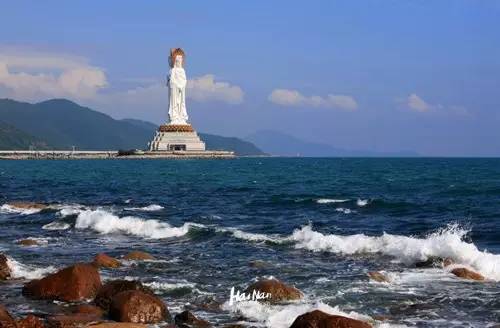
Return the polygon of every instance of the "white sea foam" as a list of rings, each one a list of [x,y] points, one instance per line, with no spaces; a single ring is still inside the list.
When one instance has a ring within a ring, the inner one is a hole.
[[[363,207],[369,204],[369,200],[367,199],[358,199],[356,203],[358,205],[356,206]]]
[[[66,230],[70,228],[70,224],[64,222],[58,221],[53,221],[53,222],[46,224],[42,226],[42,229],[47,230]]]
[[[18,207],[8,204],[3,204],[0,208],[0,213],[9,214],[15,214],[28,215],[37,213],[41,211],[41,209],[35,208],[22,208]]]
[[[148,212],[157,211],[164,209],[164,207],[160,205],[154,204],[152,204],[147,206],[141,207],[133,207],[125,208],[125,210],[132,211],[144,211]]]
[[[343,208],[341,207],[339,208],[334,209],[338,212],[344,213],[345,214],[349,214],[357,212],[348,208]]]
[[[288,238],[281,237],[280,235],[271,235],[255,233],[246,232],[235,228],[218,228],[215,230],[222,232],[230,232],[236,238],[250,241],[255,242],[267,242],[280,243],[284,242],[288,240]]]
[[[292,238],[296,243],[296,247],[316,251],[324,251],[343,254],[370,253],[379,253],[392,256],[401,262],[410,264],[419,261],[423,261],[431,257],[451,258],[457,263],[468,265],[488,278],[493,280],[500,281],[500,255],[481,251],[472,243],[467,243],[462,239],[469,232],[455,225],[451,225],[446,228],[431,234],[424,238],[417,238],[397,235],[385,234],[374,237],[361,234],[343,236],[334,234],[326,235],[312,230],[311,226],[305,226],[293,232]]]
[[[348,202],[350,200],[348,199],[333,199],[321,198],[323,199],[318,199],[317,198],[316,203],[321,204],[338,203]]]
[[[194,288],[196,284],[187,281],[185,280],[181,280],[183,281],[171,282],[155,282],[144,283],[142,284],[154,290],[159,291],[168,291],[183,288]]]
[[[267,327],[278,328],[286,328],[290,327],[294,320],[299,316],[307,312],[315,310],[320,310],[326,313],[348,317],[359,320],[366,321],[372,321],[371,317],[354,312],[347,313],[340,310],[339,307],[332,307],[326,304],[319,302],[312,304],[305,303],[301,304],[275,305],[266,304],[255,301],[247,301],[243,302],[237,302],[230,306],[229,302],[223,303],[223,309],[232,312],[239,314],[250,320],[259,322]]]
[[[180,227],[173,227],[167,223],[156,220],[146,220],[138,217],[128,216],[121,218],[112,213],[102,209],[95,210],[84,210],[79,213],[76,220],[75,228],[80,229],[92,229],[102,234],[119,233],[134,235],[146,238],[158,239],[162,238],[179,237],[187,234],[190,228],[194,226],[203,227],[203,225],[192,223],[186,223]]]
[[[35,267],[30,265],[26,265],[19,262],[12,258],[8,257],[7,260],[7,264],[11,271],[11,278],[34,280],[32,279],[39,279],[49,274],[54,272],[56,269],[52,266],[41,268]]]

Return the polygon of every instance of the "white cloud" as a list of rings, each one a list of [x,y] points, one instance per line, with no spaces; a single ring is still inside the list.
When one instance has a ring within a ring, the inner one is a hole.
[[[200,102],[217,101],[225,102],[229,104],[238,104],[243,103],[244,93],[239,86],[232,85],[226,82],[216,82],[214,74],[208,74],[206,75],[189,80],[187,86],[186,96],[192,99]]]
[[[325,97],[315,96],[306,97],[296,90],[282,89],[276,89],[271,92],[268,98],[273,103],[284,106],[307,106],[340,109],[349,111],[353,111],[357,109],[358,105],[356,101],[352,96],[344,95],[338,95],[330,94]]]
[[[31,52],[5,52],[5,49],[0,48],[0,86],[5,91],[0,96],[16,98],[22,100],[41,100],[52,97],[66,97],[80,99],[85,99],[94,97],[99,90],[107,86],[106,75],[102,69],[88,65],[84,59],[80,57],[54,54],[46,54]]]
[[[411,109],[418,112],[427,112],[431,110],[433,106],[430,105],[420,97],[414,93],[407,97],[407,106]]]

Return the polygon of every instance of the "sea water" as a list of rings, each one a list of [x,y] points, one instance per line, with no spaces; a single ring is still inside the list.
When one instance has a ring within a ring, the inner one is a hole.
[[[0,252],[7,254],[14,279],[0,285],[1,303],[15,314],[60,312],[62,304],[24,299],[21,295],[22,285],[28,280],[42,277],[67,265],[91,260],[97,253],[104,252],[118,258],[132,250],[148,251],[157,260],[125,263],[120,269],[101,270],[102,279],[139,279],[161,296],[173,315],[187,307],[216,326],[237,322],[252,327],[288,327],[298,315],[316,309],[370,321],[377,327],[487,327],[500,321],[500,159],[326,159],[304,158],[240,158],[232,160],[142,160],[0,161]],[[306,295],[302,301],[272,306],[254,301],[229,303],[231,289],[243,290],[258,278],[277,278],[300,289]],[[463,266],[483,274],[487,282],[475,282],[459,279],[449,272],[456,266]],[[414,264],[435,257],[453,259],[456,264],[450,267],[417,268]],[[7,205],[13,201],[34,201],[51,205],[47,210],[23,210]],[[390,280],[385,283],[369,281],[368,271],[382,271]],[[221,310],[213,311],[195,305],[209,302],[221,303]],[[37,239],[39,246],[20,246],[15,241],[28,238]],[[263,265],[249,265],[258,259]]]

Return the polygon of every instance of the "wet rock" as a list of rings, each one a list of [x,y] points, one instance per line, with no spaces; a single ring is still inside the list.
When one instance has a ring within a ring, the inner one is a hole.
[[[161,299],[153,295],[136,290],[130,290],[116,294],[113,298],[109,308],[109,317],[114,320],[122,322],[143,323],[151,324],[156,323],[170,319],[170,315],[166,306]]]
[[[382,315],[381,314],[377,315],[373,315],[372,317],[374,320],[381,321],[389,321],[391,319],[390,316],[386,315]]]
[[[455,264],[454,260],[450,258],[445,258],[443,261],[442,265],[444,266],[442,267],[447,267],[451,265]]]
[[[204,298],[194,300],[189,304],[185,306],[186,309],[194,311],[200,310],[208,312],[213,312],[217,313],[222,311],[222,304],[221,302],[216,300],[211,297],[202,297]]]
[[[318,310],[314,310],[314,311],[306,313],[297,317],[293,323],[289,328],[371,328],[372,326],[365,322],[342,316],[335,315],[331,315]]]
[[[262,269],[270,267],[270,264],[268,262],[261,260],[252,260],[254,261],[250,261],[248,265],[253,268]]]
[[[34,280],[24,285],[22,292],[24,296],[35,299],[46,299],[64,301],[68,302],[77,301],[94,298],[101,286],[101,281],[99,273],[94,266],[87,264],[77,264],[61,270],[42,279],[38,280]]]
[[[486,279],[480,274],[466,268],[456,268],[451,271],[455,276],[465,279],[471,280],[482,281]]]
[[[0,305],[0,327],[3,327],[3,325],[12,324],[14,323],[14,319],[10,314],[6,308],[4,306]]]
[[[93,264],[97,267],[113,268],[117,268],[121,266],[121,262],[114,258],[107,255],[108,254],[100,253],[94,258]]]
[[[245,291],[246,295],[251,294],[255,291],[257,292],[269,294],[269,298],[259,300],[262,301],[279,302],[289,300],[295,300],[300,299],[304,296],[298,289],[292,286],[289,286],[278,280],[274,279],[268,279],[264,280],[261,280],[257,282],[250,285]]]
[[[30,314],[26,318],[16,321],[16,328],[45,328],[45,325],[42,319]]]
[[[126,260],[133,260],[137,261],[148,260],[154,260],[155,258],[150,254],[145,252],[139,251],[133,251],[124,256],[125,261]]]
[[[122,292],[132,290],[138,290],[148,294],[154,295],[153,291],[143,285],[140,281],[118,280],[112,280],[114,281],[109,281],[103,285],[97,294],[95,298],[94,303],[101,308],[106,311],[108,311],[112,300],[115,295]]]
[[[193,314],[189,311],[183,311],[175,316],[175,324],[180,328],[191,328],[206,327],[210,327],[210,325],[207,321],[200,319],[199,319]]]
[[[443,262],[443,259],[439,257],[429,257],[428,259],[424,261],[420,261],[415,263],[415,267],[420,268],[428,268],[441,267]]]
[[[47,208],[48,206],[45,204],[32,202],[16,201],[17,202],[12,202],[5,204],[7,205],[14,208],[23,209],[31,209],[42,210]]]
[[[40,244],[39,242],[33,239],[24,239],[17,241],[18,246],[19,245],[26,246],[39,246]]]
[[[87,326],[89,327],[94,328],[146,328],[149,326],[144,324],[126,323],[122,323],[108,322],[106,323],[102,323],[91,325]]]
[[[373,272],[368,272],[367,276],[368,275],[370,279],[379,282],[385,282],[389,283],[390,281],[390,279],[384,274],[380,272],[376,271],[371,271]]]
[[[5,255],[0,253],[0,280],[4,280],[10,277],[11,273],[11,270],[9,266],[8,265],[8,259]]]
[[[93,323],[97,323],[101,321],[101,318],[91,314],[69,314],[67,315],[57,315],[51,316],[47,318],[47,324],[49,328],[74,328],[85,327]]]
[[[99,318],[103,317],[104,313],[103,309],[99,307],[93,305],[87,304],[81,304],[76,306],[71,309],[71,312],[75,314],[83,314],[92,315],[98,318]]]

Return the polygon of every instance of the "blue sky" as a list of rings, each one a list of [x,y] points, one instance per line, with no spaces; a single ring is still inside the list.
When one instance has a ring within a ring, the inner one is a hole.
[[[242,137],[260,130],[276,130],[307,140],[325,143],[341,148],[386,151],[412,150],[424,155],[475,156],[500,156],[500,0],[408,1],[401,0],[287,1],[88,1],[4,1],[0,13],[0,96],[35,102],[55,97],[68,98],[119,118],[131,117],[161,123],[166,119],[167,91],[163,85],[168,69],[167,59],[169,48],[180,46],[187,52],[186,69],[190,82],[188,109],[193,125],[200,131]]]

